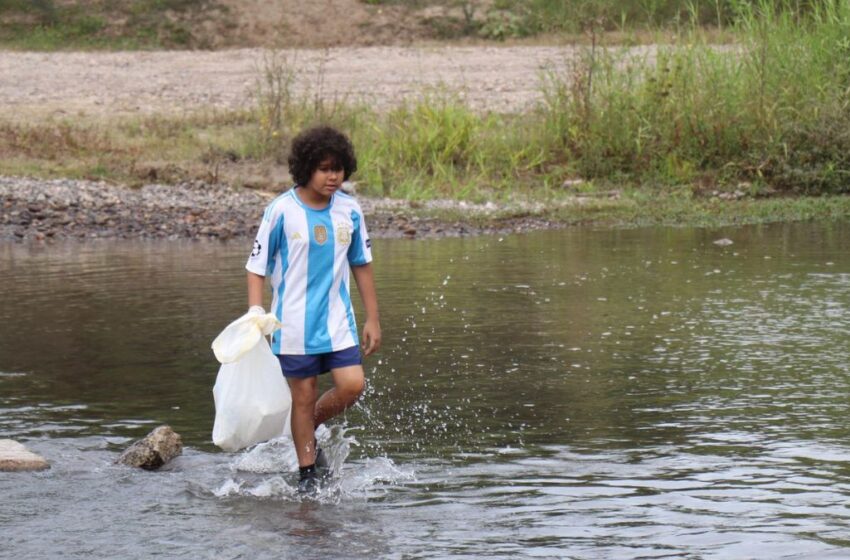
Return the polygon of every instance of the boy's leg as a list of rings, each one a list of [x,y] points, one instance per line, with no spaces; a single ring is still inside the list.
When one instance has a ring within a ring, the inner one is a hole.
[[[315,464],[316,455],[315,438],[314,412],[317,405],[317,378],[315,377],[297,378],[291,377],[287,378],[292,397],[291,431],[300,468]]]
[[[331,369],[331,374],[333,378],[334,387],[324,393],[315,405],[313,420],[313,428],[338,415],[357,402],[365,387],[365,375],[362,365],[354,365]]]

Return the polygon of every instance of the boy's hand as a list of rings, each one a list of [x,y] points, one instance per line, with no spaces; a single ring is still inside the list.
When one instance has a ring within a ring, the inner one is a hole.
[[[362,346],[365,358],[376,352],[380,348],[382,339],[380,323],[376,320],[367,320],[364,326],[362,334],[363,336]]]

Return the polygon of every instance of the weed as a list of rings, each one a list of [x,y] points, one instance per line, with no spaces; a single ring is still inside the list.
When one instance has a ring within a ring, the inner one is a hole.
[[[295,79],[294,56],[278,50],[265,52],[258,73],[258,78],[255,90],[255,102],[256,117],[259,127],[259,135],[251,151],[254,157],[280,157],[288,135],[289,120],[293,113],[292,108],[294,100],[293,88]]]
[[[544,107],[550,158],[568,161],[585,178],[621,176],[631,181],[676,184],[693,181],[696,176],[712,172],[718,182],[774,180],[782,188],[808,193],[847,190],[845,178],[850,170],[847,159],[840,154],[848,142],[842,128],[848,121],[850,57],[838,47],[850,40],[850,5],[825,3],[821,8],[801,15],[789,4],[777,11],[775,3],[764,1],[745,6],[735,24],[742,47],[730,50],[703,43],[692,31],[682,36],[681,46],[663,47],[636,59],[625,50],[587,48],[583,57],[543,77]],[[826,126],[825,117],[837,126]]]

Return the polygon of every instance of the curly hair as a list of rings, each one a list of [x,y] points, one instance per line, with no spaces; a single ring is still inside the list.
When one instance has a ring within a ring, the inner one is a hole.
[[[293,139],[288,160],[290,174],[297,185],[305,186],[309,181],[321,162],[330,157],[334,159],[336,164],[344,170],[344,181],[348,179],[357,169],[357,162],[353,146],[347,136],[335,128],[327,126],[318,126],[303,131]]]

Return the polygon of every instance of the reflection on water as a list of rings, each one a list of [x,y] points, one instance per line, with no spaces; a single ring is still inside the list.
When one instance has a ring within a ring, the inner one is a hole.
[[[542,232],[528,235],[410,242],[375,241],[385,347],[367,366],[369,386],[364,402],[349,413],[337,457],[347,457],[331,499],[315,504],[293,501],[286,445],[233,456],[218,452],[209,442],[214,411],[210,392],[217,367],[208,344],[244,307],[244,246],[203,243],[107,243],[0,247],[0,437],[18,438],[53,461],[50,472],[0,476],[0,534],[12,544],[0,557],[146,558],[154,554],[208,558],[441,557],[703,558],[841,558],[850,555],[850,414],[847,393],[850,386],[850,226],[838,223],[709,230],[669,229]],[[163,473],[140,473],[111,465],[119,450],[160,423],[170,423],[190,448]],[[735,240],[731,247],[713,244],[720,236]]]

